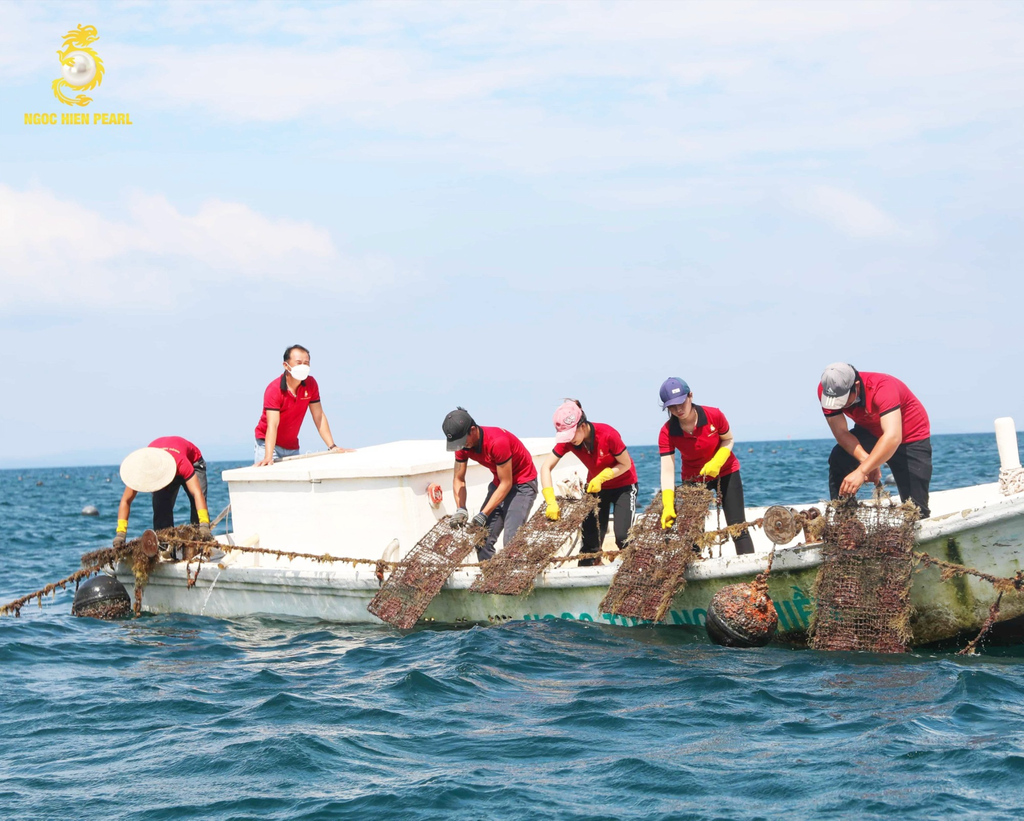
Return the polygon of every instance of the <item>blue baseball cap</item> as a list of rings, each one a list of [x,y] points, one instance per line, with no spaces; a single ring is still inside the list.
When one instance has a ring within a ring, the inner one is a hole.
[[[670,406],[684,403],[691,392],[689,386],[683,379],[672,377],[665,380],[660,389],[660,397],[662,404],[662,410]]]

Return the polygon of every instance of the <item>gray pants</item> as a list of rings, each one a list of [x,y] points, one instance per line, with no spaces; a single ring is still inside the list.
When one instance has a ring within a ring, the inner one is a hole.
[[[299,455],[299,449],[287,449],[279,446],[275,446],[273,460],[275,462],[285,457]],[[264,439],[257,439],[255,443],[254,460],[254,464],[259,464],[265,457],[266,447]]]
[[[478,561],[482,561],[493,558],[498,537],[504,529],[503,547],[511,541],[522,524],[527,520],[538,493],[537,480],[513,486],[505,498],[490,515],[487,521],[488,535],[484,543],[477,550]],[[483,505],[485,507],[497,488],[493,482],[488,485],[488,490]]]

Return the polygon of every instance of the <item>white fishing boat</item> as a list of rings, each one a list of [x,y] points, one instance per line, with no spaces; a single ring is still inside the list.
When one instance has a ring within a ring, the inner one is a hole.
[[[366,608],[381,584],[374,563],[401,560],[439,519],[455,511],[451,496],[453,461],[442,441],[406,441],[368,447],[351,454],[326,453],[297,457],[264,467],[246,467],[223,472],[231,501],[231,531],[219,538],[228,553],[217,563],[204,566],[194,587],[186,586],[186,563],[161,562],[150,574],[143,598],[143,609],[156,613],[176,612],[230,618],[254,615],[313,618],[345,623],[381,624]],[[1024,567],[1024,494],[1003,481],[932,493],[932,517],[919,523],[918,548],[938,559],[966,565],[996,576],[1011,577]],[[474,568],[457,569],[423,615],[423,624],[498,623],[513,620],[567,619],[635,627],[639,620],[600,613],[599,606],[619,565],[617,561],[597,567],[576,567],[574,562],[550,566],[538,578],[533,592],[521,597],[480,594],[468,590],[480,571]],[[932,643],[980,628],[996,595],[990,582],[968,575],[943,582],[936,568],[924,568],[915,573],[912,589],[914,644]],[[664,624],[702,626],[711,596],[724,585],[750,580],[764,569],[772,546],[761,529],[753,529],[754,555],[736,556],[731,542],[688,568],[686,585],[674,599]],[[812,587],[821,559],[821,544],[805,543],[801,535],[777,550],[769,589],[779,615],[779,638],[796,637],[806,630],[813,612]],[[1021,471],[1013,420],[997,420],[997,437],[1004,477]],[[491,476],[488,470],[470,461],[466,478],[470,510],[480,508]],[[1004,595],[999,616],[1002,621],[1024,616],[1024,595]],[[561,460],[554,473],[556,484],[586,472],[571,454]],[[352,563],[231,550],[232,546],[353,559]],[[538,465],[553,447],[551,439],[528,439],[523,441]],[[131,569],[122,563],[116,574],[129,590],[134,582]],[[747,508],[748,522],[763,516],[765,508]],[[707,529],[720,527],[715,510],[711,512]]]

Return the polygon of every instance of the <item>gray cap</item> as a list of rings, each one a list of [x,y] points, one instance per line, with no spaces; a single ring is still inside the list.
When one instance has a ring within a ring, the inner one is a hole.
[[[821,407],[827,410],[835,410],[844,408],[848,400],[849,395],[855,385],[857,374],[854,368],[846,363],[833,363],[826,368],[822,374],[820,382],[822,390],[821,399]]]
[[[442,424],[442,428],[447,440],[447,452],[464,449],[469,431],[476,424],[466,410],[460,407],[447,414]]]

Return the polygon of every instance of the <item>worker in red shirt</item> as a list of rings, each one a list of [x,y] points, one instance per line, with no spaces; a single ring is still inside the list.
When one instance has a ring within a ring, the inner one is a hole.
[[[597,494],[600,500],[598,510],[586,518],[581,526],[582,539],[580,554],[600,552],[608,527],[610,513],[614,507],[614,531],[617,548],[623,550],[634,517],[638,487],[635,466],[618,431],[609,425],[589,421],[577,400],[566,399],[556,410],[553,419],[556,435],[554,448],[541,467],[542,493],[546,501],[546,517],[556,521],[560,514],[553,487],[552,471],[563,456],[570,452],[574,453],[587,468],[587,492]],[[579,567],[599,564],[601,560],[592,558],[579,561]]]
[[[688,384],[680,378],[669,378],[660,386],[661,407],[669,412],[669,420],[661,429],[659,437],[659,451],[661,455],[661,483],[663,499],[662,528],[669,529],[675,521],[675,451],[679,451],[682,459],[681,480],[683,484],[704,484],[721,495],[721,504],[728,526],[745,522],[745,509],[739,461],[732,452],[734,438],[727,419],[719,409],[695,404]],[[755,553],[749,532],[745,531],[733,540],[737,555]]]
[[[460,407],[446,415],[442,427],[447,440],[447,450],[455,453],[453,488],[457,509],[451,518],[452,525],[464,524],[468,521],[466,479],[469,458],[491,470],[493,480],[489,484],[482,508],[472,519],[473,524],[486,527],[488,531],[485,541],[477,550],[478,561],[483,561],[493,557],[498,536],[504,531],[503,545],[507,545],[514,537],[516,532],[528,518],[537,494],[537,474],[532,455],[517,437],[503,428],[478,426],[465,409]]]
[[[284,373],[269,384],[264,393],[263,412],[255,431],[255,465],[269,465],[282,458],[299,454],[298,435],[308,408],[317,429],[330,452],[353,452],[335,444],[327,418],[323,411],[317,382],[310,374],[310,353],[302,345],[293,345],[285,350],[283,363]]]
[[[856,494],[865,482],[880,483],[881,465],[886,464],[892,472],[902,502],[912,501],[920,508],[922,518],[929,518],[929,488],[932,471],[932,455],[929,418],[922,404],[903,382],[888,374],[858,371],[847,363],[832,363],[822,374],[818,388],[818,395],[824,415],[837,442],[829,458],[829,490],[832,499]],[[853,429],[848,428],[847,417],[854,422]]]
[[[134,451],[122,461],[119,474],[126,486],[119,505],[117,528],[112,547],[119,548],[125,543],[131,506],[139,492],[152,492],[153,528],[159,530],[174,526],[173,511],[179,488],[184,486],[189,496],[191,509],[190,522],[199,527],[202,538],[212,539],[206,499],[207,489],[207,472],[205,460],[197,447],[183,437],[168,436],[153,440],[148,447]]]

